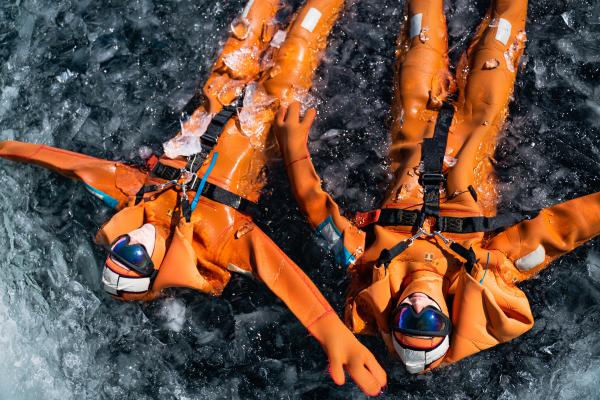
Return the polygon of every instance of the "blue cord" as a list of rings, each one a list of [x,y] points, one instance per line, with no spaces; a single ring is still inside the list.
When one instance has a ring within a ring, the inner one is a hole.
[[[481,279],[479,283],[482,284],[482,282],[483,282],[488,270],[490,258],[490,253],[488,252],[486,265],[484,274]]]
[[[191,211],[194,211],[200,198],[205,185],[210,174],[216,163],[218,156],[218,152],[214,152],[209,166],[208,167],[202,178],[194,198],[191,207]]]

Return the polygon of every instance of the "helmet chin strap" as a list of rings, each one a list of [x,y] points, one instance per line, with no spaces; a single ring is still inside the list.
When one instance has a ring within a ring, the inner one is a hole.
[[[442,342],[435,348],[429,351],[421,350],[413,350],[405,348],[396,341],[392,334],[392,340],[394,348],[401,359],[404,363],[408,372],[413,374],[425,371],[426,366],[439,359],[445,355],[449,347],[449,336],[446,336]]]

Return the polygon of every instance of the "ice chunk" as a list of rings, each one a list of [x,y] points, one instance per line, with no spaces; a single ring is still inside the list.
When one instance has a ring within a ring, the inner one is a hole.
[[[167,142],[163,143],[163,148],[166,156],[170,158],[176,158],[180,156],[190,156],[201,152],[202,148],[200,138],[206,131],[214,115],[204,112],[197,112],[188,120],[181,123],[181,130],[179,134]]]
[[[224,64],[233,72],[236,77],[248,74],[248,72],[253,73],[258,72],[258,68],[259,52],[257,47],[253,47],[251,48],[242,48],[231,53],[225,56],[223,59]]]
[[[269,124],[267,124],[271,119],[275,111],[274,107],[276,99],[272,96],[268,95],[262,88],[255,84],[251,84],[246,89],[243,101],[243,105],[238,114],[239,123],[241,128],[242,134],[251,138],[251,144],[259,149],[265,146],[264,137],[263,137]]]
[[[72,78],[77,76],[77,72],[76,74],[68,69],[62,73],[56,77],[56,78],[58,82],[63,84],[67,82]]]
[[[19,88],[14,86],[7,86],[2,89],[2,94],[0,98],[0,118],[2,118],[5,114],[11,107],[13,102],[18,96],[19,92]]]
[[[180,332],[184,326],[185,320],[186,309],[185,304],[181,301],[177,299],[173,298],[169,298],[164,301],[159,313],[159,314],[164,320],[164,327],[175,332]]]

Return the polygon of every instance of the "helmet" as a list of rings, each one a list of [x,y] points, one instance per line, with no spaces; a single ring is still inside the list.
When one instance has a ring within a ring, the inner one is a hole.
[[[428,296],[420,292],[415,292],[404,298],[398,305],[391,315],[390,325],[392,333],[392,341],[394,349],[403,362],[410,373],[422,372],[434,362],[442,358],[449,349],[449,337],[451,326],[450,319],[441,309],[438,303]]]
[[[146,224],[139,228],[115,239],[110,246],[109,254],[104,265],[102,280],[105,291],[114,296],[119,296],[129,293],[138,294],[145,293],[149,291],[165,253],[165,241],[152,224]]]

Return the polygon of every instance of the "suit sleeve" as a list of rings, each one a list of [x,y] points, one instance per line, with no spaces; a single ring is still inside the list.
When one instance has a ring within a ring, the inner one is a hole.
[[[104,160],[89,156],[40,144],[32,144],[13,141],[2,141],[0,145],[0,157],[19,162],[38,165],[58,173],[66,177],[83,181],[86,188],[89,192],[113,208],[120,209],[126,205],[130,197],[134,195],[144,183],[146,175],[137,169],[118,162]]]
[[[281,109],[276,122],[275,129],[280,148],[294,195],[301,209],[318,235],[329,249],[334,252],[337,261],[344,266],[352,265],[362,253],[364,249],[365,234],[341,214],[338,206],[334,199],[322,189],[321,180],[314,168],[307,146],[308,133],[314,116],[314,110],[310,117],[305,117],[304,121],[299,122],[299,106],[295,103],[287,110],[287,116]]]
[[[542,210],[536,218],[516,224],[492,239],[487,248],[501,251],[513,262],[518,270],[523,274],[522,280],[532,276],[557,258],[567,253],[600,234],[600,192],[562,203]]]

